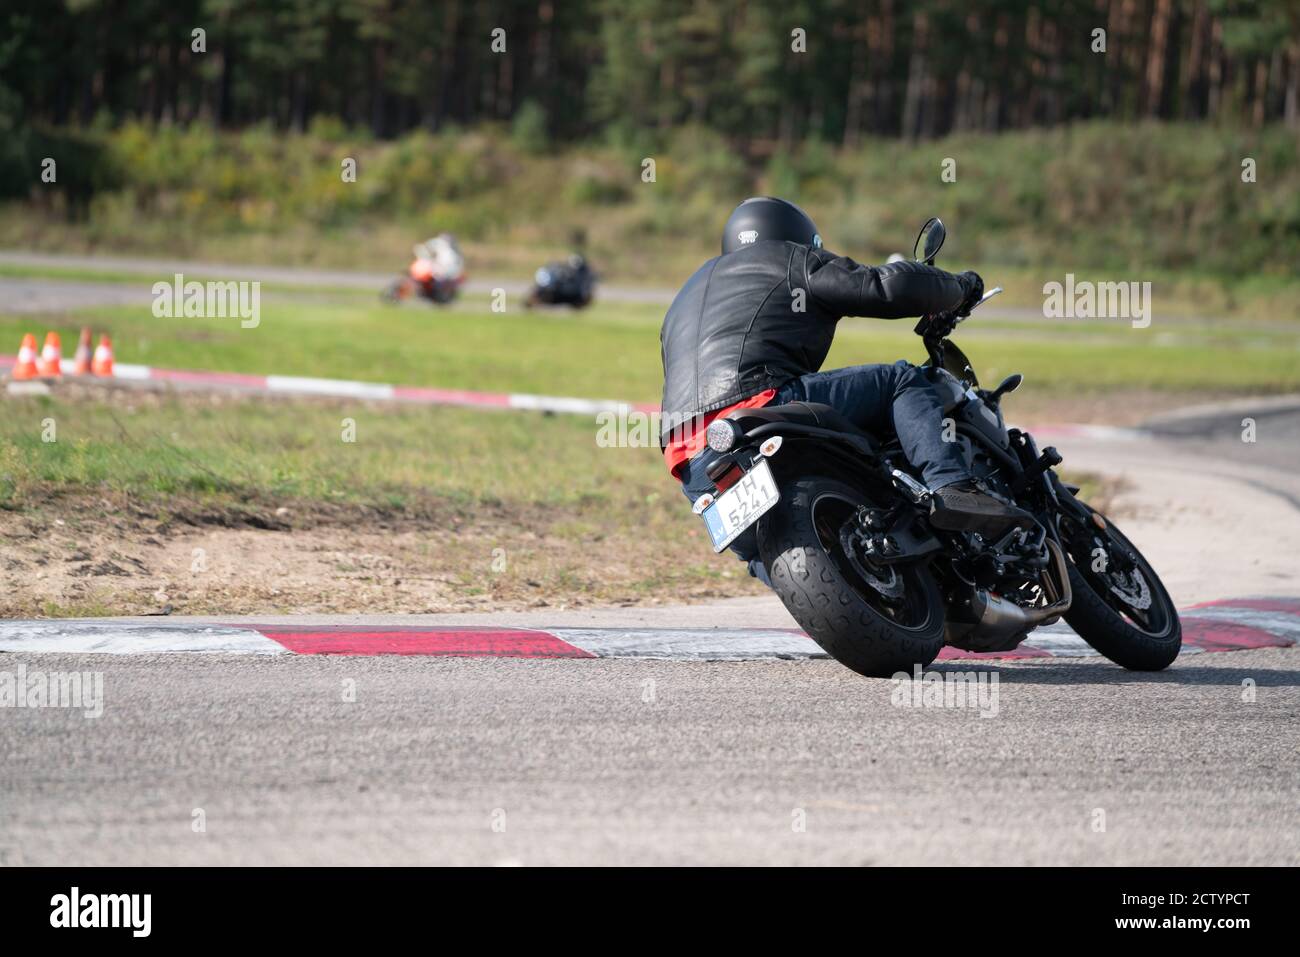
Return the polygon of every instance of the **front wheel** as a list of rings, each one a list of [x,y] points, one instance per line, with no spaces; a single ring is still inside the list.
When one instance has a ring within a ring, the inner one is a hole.
[[[387,303],[399,303],[409,297],[410,293],[410,282],[405,276],[394,280],[385,288],[381,294],[381,300]]]
[[[842,664],[867,677],[887,677],[928,665],[934,660],[944,643],[944,618],[941,594],[929,570],[920,564],[878,565],[856,547],[851,533],[859,507],[872,504],[863,493],[840,480],[808,476],[783,486],[779,503],[761,519],[758,528],[759,552],[771,578],[772,586],[794,618],[817,644]]]
[[[1115,525],[1090,507],[1076,500],[1074,509],[1062,514],[1058,523],[1062,542],[1066,549],[1073,600],[1065,620],[1088,644],[1112,661],[1128,669],[1147,671],[1162,670],[1175,660],[1181,648],[1181,623],[1170,595],[1146,559]]]

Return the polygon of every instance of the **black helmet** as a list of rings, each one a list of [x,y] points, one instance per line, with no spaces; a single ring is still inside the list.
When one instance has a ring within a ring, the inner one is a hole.
[[[823,243],[814,223],[800,208],[784,200],[770,197],[755,197],[743,201],[732,213],[725,226],[722,241],[722,252],[726,254],[757,242],[770,240],[794,242],[819,248]]]

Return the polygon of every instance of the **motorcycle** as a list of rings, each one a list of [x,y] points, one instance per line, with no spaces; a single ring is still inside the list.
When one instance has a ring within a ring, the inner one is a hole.
[[[827,405],[804,403],[740,410],[710,422],[705,439],[719,457],[707,471],[715,489],[695,502],[717,553],[756,523],[759,552],[777,595],[809,636],[835,659],[863,676],[887,677],[931,664],[945,644],[976,652],[1008,652],[1037,628],[1064,619],[1096,651],[1129,670],[1161,670],[1174,661],[1181,647],[1181,624],[1170,596],[1146,558],[1110,519],[1078,498],[1080,487],[1064,482],[1055,471],[1063,459],[1054,447],[1040,449],[1029,432],[1006,426],[1000,403],[1024,381],[1013,373],[992,390],[982,388],[967,357],[949,337],[932,331],[933,317],[923,317],[916,327],[928,354],[921,370],[942,397],[944,417],[981,489],[1032,514],[1036,524],[990,537],[935,528],[929,521],[931,493],[904,455],[896,436],[868,434]],[[918,235],[912,258],[931,265],[947,235],[943,222],[933,217]],[[1002,291],[994,287],[979,304]]]
[[[590,304],[594,295],[596,276],[583,257],[575,256],[566,261],[549,263],[536,271],[533,285],[525,301],[526,307],[531,308],[541,304],[554,305],[568,305],[575,309],[580,309]]]
[[[443,305],[450,303],[456,298],[465,278],[463,273],[451,278],[444,278],[436,276],[428,261],[415,259],[408,268],[407,273],[393,280],[381,294],[381,300],[390,303],[399,303],[417,296],[436,304]]]

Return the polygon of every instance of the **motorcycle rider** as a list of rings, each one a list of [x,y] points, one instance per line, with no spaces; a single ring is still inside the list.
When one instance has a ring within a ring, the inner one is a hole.
[[[412,247],[415,263],[412,267],[412,275],[426,276],[435,281],[444,282],[457,280],[464,274],[464,260],[454,235],[449,232],[442,232],[429,239]]]
[[[919,370],[905,361],[820,372],[840,318],[851,316],[891,319],[931,315],[944,333],[983,296],[983,282],[973,271],[957,275],[920,263],[900,260],[880,267],[863,265],[825,250],[814,222],[796,205],[770,196],[744,200],[732,213],[723,231],[722,254],[703,264],[681,289],[666,314],[660,336],[665,383],[661,411],[661,446],[669,469],[692,502],[714,489],[706,470],[718,456],[704,443],[707,424],[732,410],[802,401],[829,404],[861,429],[878,433],[894,430],[910,463],[919,468],[933,495],[931,519],[935,527],[992,534],[1030,519],[1026,512],[1004,504],[976,486],[956,443],[943,441],[943,413],[939,397]],[[756,529],[752,526],[730,546],[755,576],[770,584],[758,556]]]
[[[590,287],[594,279],[589,265],[582,252],[574,252],[567,257],[565,261],[567,282],[570,293],[576,300],[590,295]]]

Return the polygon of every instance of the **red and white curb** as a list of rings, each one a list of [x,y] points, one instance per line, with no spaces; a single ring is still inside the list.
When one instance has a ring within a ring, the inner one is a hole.
[[[524,410],[592,416],[605,412],[626,415],[631,412],[654,414],[660,412],[657,404],[518,393],[498,393],[319,378],[170,369],[116,362],[112,381],[70,376],[74,380],[169,384],[181,389],[234,391],[243,393],[322,397],[374,401],[394,401],[421,405]],[[1038,425],[1032,430],[1037,437],[1074,437],[1104,440],[1132,440],[1143,435],[1139,430],[1101,425],[1061,423]],[[13,356],[0,356],[0,370],[11,367],[15,360]]]
[[[710,661],[819,658],[827,655],[803,633],[785,629],[519,628],[459,626],[373,626],[217,625],[123,622],[108,620],[36,620],[0,622],[0,652],[138,654],[160,653],[394,655],[535,658],[637,658]],[[1300,641],[1300,598],[1230,599],[1193,607],[1181,613],[1184,637],[1183,654],[1291,646]],[[1016,650],[1004,653],[974,653],[944,648],[939,659],[1011,659],[1096,656],[1096,652],[1063,623],[1037,631]]]
[[[540,411],[561,414],[595,415],[603,412],[626,413],[631,411],[657,413],[658,404],[516,393],[498,393],[320,378],[169,369],[115,362],[113,379],[70,377],[73,381],[142,383],[148,382],[172,385],[182,389],[232,391],[244,393],[326,397],[372,401],[393,401],[417,404]],[[0,369],[10,368],[15,361],[13,356],[0,356]]]

